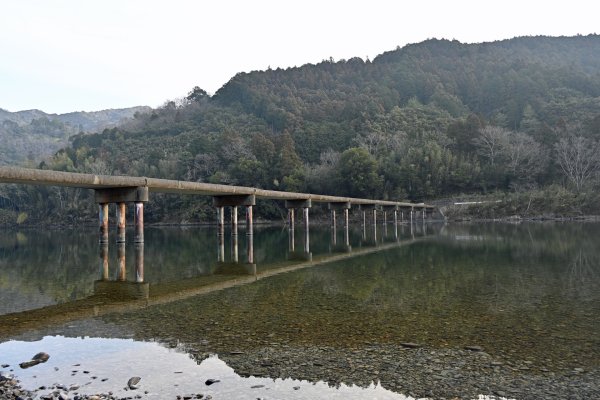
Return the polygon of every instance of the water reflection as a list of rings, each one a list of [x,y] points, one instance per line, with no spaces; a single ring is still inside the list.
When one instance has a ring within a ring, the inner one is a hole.
[[[70,382],[70,386],[79,386],[78,393],[90,395],[112,392],[115,396],[124,398],[139,395],[138,398],[174,398],[177,393],[182,397],[196,398],[193,394],[217,398],[254,399],[259,398],[312,399],[317,398],[340,399],[360,399],[371,398],[395,400],[408,400],[413,399],[383,388],[379,383],[361,387],[343,384],[335,388],[324,382],[310,382],[305,380],[252,377],[242,377],[216,356],[210,356],[197,363],[186,354],[183,349],[168,349],[156,343],[117,339],[88,338],[84,340],[57,336],[31,342],[16,341],[0,344],[0,352],[3,356],[2,362],[14,367],[23,361],[23,355],[34,354],[41,348],[51,355],[49,361],[31,369],[19,371],[19,378],[24,386],[31,389],[46,388],[35,392],[40,396],[52,394],[55,382]],[[127,380],[133,375],[141,377],[139,391],[124,391]],[[219,382],[209,386],[204,384],[209,378]],[[126,357],[127,363],[121,362]]]
[[[478,344],[495,360],[511,367],[519,364],[537,373],[597,368],[600,348],[600,251],[597,245],[600,224],[495,224],[438,226],[419,223],[388,226],[380,222],[361,226],[311,227],[310,233],[303,227],[257,227],[255,234],[238,235],[234,226],[224,228],[221,239],[214,229],[147,229],[145,248],[129,244],[98,248],[94,236],[79,231],[53,234],[7,233],[0,235],[0,279],[3,313],[0,317],[0,338],[33,338],[40,334],[121,337],[185,345],[191,354],[249,352],[259,349],[283,349],[280,364],[270,359],[271,367],[254,366],[259,373],[274,377],[286,366],[285,356],[294,349],[345,349],[350,353],[376,345],[397,350],[402,342],[421,343],[428,353]],[[400,378],[388,372],[382,360],[380,380],[390,386]],[[337,381],[343,378],[345,366],[333,372]],[[366,385],[374,378],[366,371],[360,383]],[[307,235],[311,245],[294,241]],[[315,368],[313,376],[328,379]],[[235,249],[247,249],[245,257]],[[220,248],[231,250],[214,254]]]

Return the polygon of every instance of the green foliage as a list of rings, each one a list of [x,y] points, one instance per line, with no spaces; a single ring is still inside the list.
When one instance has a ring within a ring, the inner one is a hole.
[[[366,198],[376,198],[381,195],[383,180],[377,173],[377,162],[364,148],[350,148],[342,153],[339,164],[340,181],[344,183],[342,189],[348,195]]]

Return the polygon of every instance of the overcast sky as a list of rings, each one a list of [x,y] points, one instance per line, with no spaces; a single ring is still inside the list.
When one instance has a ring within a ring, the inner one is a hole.
[[[388,1],[382,0],[221,0],[217,1],[149,0],[1,0],[0,5],[0,107],[12,111],[37,108],[49,112],[90,111],[139,105],[159,106],[167,100],[182,97],[196,85],[212,94],[239,72],[317,63],[324,59],[373,58],[382,52],[430,38],[456,39],[468,43],[497,40],[526,35],[549,35],[553,36],[600,33],[600,7],[592,0],[548,1],[510,0],[497,1],[435,0]]]

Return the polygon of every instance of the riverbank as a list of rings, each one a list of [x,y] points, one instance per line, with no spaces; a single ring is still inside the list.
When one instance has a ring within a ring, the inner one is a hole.
[[[397,346],[372,343],[358,349],[339,349],[332,347],[303,347],[279,345],[269,346],[253,350],[235,351],[219,355],[239,376],[271,378],[263,386],[275,385],[275,378],[314,382],[325,381],[330,387],[351,386],[369,387],[373,382],[390,391],[414,398],[441,399],[477,399],[484,395],[486,399],[501,399],[505,398],[525,400],[542,399],[585,399],[600,398],[600,371],[596,368],[588,371],[582,368],[557,371],[526,362],[507,363],[493,357],[477,346],[472,346],[467,349],[439,349],[423,347],[416,343],[407,343]],[[88,393],[78,386],[59,384],[48,387],[23,389],[12,375],[3,374],[0,380],[0,399],[7,400],[34,398],[68,400],[109,400],[143,398],[156,398],[158,394],[139,388],[130,389],[126,396],[112,394],[123,388],[117,387],[106,393]],[[213,396],[201,393],[208,383],[198,381],[195,393],[178,394],[174,388],[171,399],[218,399],[218,395]],[[208,353],[192,352],[198,364],[210,357]],[[228,383],[214,380],[210,389],[217,390]],[[300,385],[289,391],[298,399]],[[91,370],[88,375],[93,378],[95,372]],[[170,384],[166,376],[165,385]]]

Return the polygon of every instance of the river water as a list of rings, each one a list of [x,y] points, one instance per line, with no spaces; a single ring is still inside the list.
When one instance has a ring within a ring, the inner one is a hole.
[[[144,245],[116,244],[113,237],[107,247],[99,246],[96,230],[36,231],[5,231],[0,234],[0,363],[3,371],[15,374],[26,388],[52,387],[57,383],[79,386],[79,393],[113,393],[121,396],[136,394],[146,398],[173,398],[177,395],[209,394],[215,398],[365,398],[398,399],[421,395],[384,363],[394,364],[388,349],[426,351],[436,355],[464,351],[465,346],[494,360],[491,365],[528,374],[576,374],[598,370],[600,362],[600,224],[593,223],[470,224],[358,227],[346,233],[340,226],[333,235],[329,227],[311,227],[309,238],[299,226],[292,237],[285,227],[256,227],[251,237],[242,228],[236,236],[228,229],[220,239],[214,227],[146,228]],[[48,362],[23,370],[17,365],[41,351],[51,354]],[[372,354],[381,351],[381,365],[356,364],[351,354]],[[131,376],[142,377],[140,389],[134,392],[124,389]],[[409,373],[417,380],[432,371],[416,365]],[[207,386],[206,379],[221,381]]]

